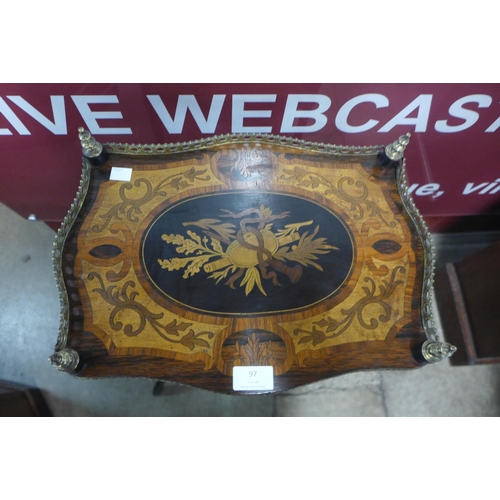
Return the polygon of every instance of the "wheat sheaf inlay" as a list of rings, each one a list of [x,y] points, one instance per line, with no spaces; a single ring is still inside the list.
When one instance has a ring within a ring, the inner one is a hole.
[[[335,294],[344,283],[352,269],[355,250],[352,235],[336,213],[310,200],[281,192],[247,192],[229,191],[186,198],[168,206],[153,219],[145,232],[141,248],[141,261],[146,277],[160,295],[202,313],[233,314],[277,313],[307,307]]]
[[[191,229],[186,231],[187,236],[179,234],[163,234],[162,238],[165,242],[176,246],[176,252],[187,257],[158,260],[162,268],[168,271],[184,269],[183,278],[187,279],[197,273],[204,272],[218,284],[222,281],[232,289],[237,285],[245,288],[245,295],[249,294],[256,286],[263,295],[267,295],[262,285],[262,279],[269,280],[276,286],[280,286],[284,277],[294,284],[302,278],[302,267],[312,266],[321,271],[320,256],[340,249],[327,243],[326,238],[316,237],[320,227],[311,220],[286,224],[283,229],[273,229],[273,221],[290,218],[290,212],[283,212],[276,214],[269,208],[262,205],[258,208],[250,208],[238,213],[234,213],[227,209],[223,209],[219,219],[213,218],[206,218],[190,222],[184,222],[183,226],[201,228],[201,235]]]

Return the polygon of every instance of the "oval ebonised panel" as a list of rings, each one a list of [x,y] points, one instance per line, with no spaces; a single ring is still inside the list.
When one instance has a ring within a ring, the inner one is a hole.
[[[259,191],[255,192],[229,192],[198,196],[173,204],[155,218],[144,233],[141,245],[141,264],[147,277],[158,292],[182,306],[199,312],[223,315],[279,314],[308,307],[334,295],[349,276],[353,264],[354,244],[350,232],[335,213],[311,201],[292,195]]]

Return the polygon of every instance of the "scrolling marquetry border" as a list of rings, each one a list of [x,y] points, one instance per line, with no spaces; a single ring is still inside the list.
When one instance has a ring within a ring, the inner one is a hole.
[[[136,155],[160,155],[199,150],[224,145],[252,143],[289,147],[334,156],[359,156],[376,154],[383,151],[384,146],[344,146],[306,141],[284,136],[261,134],[226,134],[193,141],[162,144],[139,144],[105,143],[106,151],[113,154]],[[432,307],[433,287],[435,256],[430,233],[410,194],[406,178],[406,164],[403,157],[397,169],[397,186],[404,206],[415,225],[423,246],[424,256],[424,273],[422,293],[422,318],[426,336],[431,340],[437,340]],[[56,235],[53,247],[52,259],[56,283],[58,289],[61,309],[59,331],[55,351],[61,350],[66,346],[69,326],[69,302],[62,269],[62,252],[67,238],[84,202],[90,181],[92,166],[84,156],[81,180],[75,198]]]

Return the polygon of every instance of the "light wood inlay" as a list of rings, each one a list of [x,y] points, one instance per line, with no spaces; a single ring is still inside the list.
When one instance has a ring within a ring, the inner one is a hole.
[[[414,347],[426,340],[419,311],[422,286],[423,251],[419,236],[399,197],[395,169],[379,165],[376,154],[359,157],[321,154],[283,147],[248,143],[244,145],[219,146],[194,152],[145,156],[111,154],[103,167],[93,169],[88,195],[64,247],[66,288],[71,296],[69,345],[85,357],[85,368],[77,375],[83,377],[114,375],[141,376],[173,380],[221,392],[231,392],[232,366],[273,365],[277,391],[354,370],[376,368],[412,368],[420,365],[413,355]],[[133,168],[131,182],[109,181],[111,166]]]

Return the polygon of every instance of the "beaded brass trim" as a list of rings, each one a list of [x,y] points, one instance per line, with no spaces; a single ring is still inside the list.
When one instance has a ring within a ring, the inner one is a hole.
[[[399,192],[405,208],[415,225],[423,245],[424,257],[424,270],[422,294],[422,306],[421,308],[424,330],[428,339],[434,341],[438,341],[438,337],[435,325],[432,304],[434,290],[433,286],[434,280],[435,253],[432,241],[431,235],[423,218],[415,204],[409,190],[406,175],[406,160],[403,158],[397,170],[397,183]]]
[[[57,341],[54,349],[58,351],[66,347],[69,323],[69,302],[63,276],[62,255],[64,245],[67,237],[77,217],[87,193],[89,185],[92,166],[84,156],[82,174],[76,196],[56,235],[53,245],[52,258],[55,279],[58,290],[61,310],[60,315],[60,323]]]
[[[106,143],[105,145],[107,152],[118,154],[141,155],[154,155],[178,153],[203,149],[223,145],[251,143],[257,143],[276,146],[291,147],[314,152],[337,155],[371,155],[376,154],[384,149],[384,146],[344,146],[306,141],[284,136],[265,134],[226,134],[193,141],[163,144],[138,144]]]

